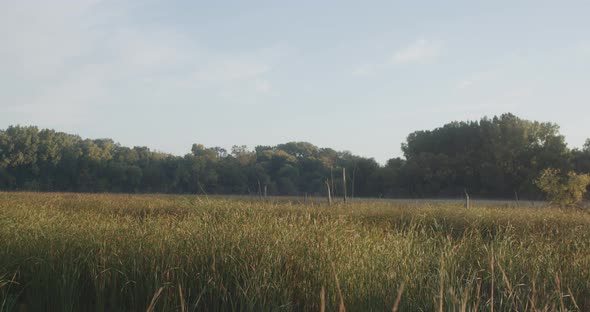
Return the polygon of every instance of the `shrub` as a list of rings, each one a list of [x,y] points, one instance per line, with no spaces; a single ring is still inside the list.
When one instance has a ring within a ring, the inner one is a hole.
[[[588,187],[590,184],[590,174],[578,174],[572,171],[564,174],[558,169],[549,168],[544,170],[538,178],[534,182],[546,195],[548,200],[557,205],[570,207],[579,205],[583,199]]]

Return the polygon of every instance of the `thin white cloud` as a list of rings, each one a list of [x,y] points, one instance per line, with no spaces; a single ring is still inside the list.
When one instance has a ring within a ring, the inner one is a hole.
[[[440,42],[436,41],[429,40],[423,39],[419,39],[406,47],[394,53],[391,59],[391,63],[394,64],[422,63],[432,61],[438,57],[440,53],[441,47]]]
[[[391,66],[405,64],[419,64],[428,63],[434,61],[440,54],[442,46],[441,42],[436,40],[427,40],[421,38],[401,49],[393,53],[393,54],[389,59],[382,62],[374,63],[365,63],[352,69],[352,76],[357,77],[367,77],[372,76]]]

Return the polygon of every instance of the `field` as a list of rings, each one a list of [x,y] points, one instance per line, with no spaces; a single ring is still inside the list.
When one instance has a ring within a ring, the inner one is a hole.
[[[514,205],[472,202],[472,209],[465,209],[460,202],[363,201],[329,206],[324,203],[279,199],[264,201],[252,198],[234,198],[156,195],[102,195],[19,193],[0,193],[0,311],[212,311],[229,310],[252,311],[333,311],[343,308],[350,311],[557,311],[590,311],[590,213],[545,207],[518,207]]]

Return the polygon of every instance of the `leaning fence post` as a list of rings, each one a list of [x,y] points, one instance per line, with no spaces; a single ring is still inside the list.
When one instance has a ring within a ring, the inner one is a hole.
[[[465,197],[465,208],[468,209],[470,208],[470,199],[469,195],[466,190],[467,189],[464,189]]]

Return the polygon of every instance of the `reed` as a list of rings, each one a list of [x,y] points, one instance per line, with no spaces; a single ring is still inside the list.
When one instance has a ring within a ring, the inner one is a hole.
[[[458,202],[350,201],[345,205],[272,198],[262,202],[258,199],[161,195],[134,195],[43,193],[0,193],[0,311],[206,311],[317,310],[382,311],[391,309],[401,311],[456,311],[536,311],[546,309],[577,311],[590,311],[590,215],[582,211],[568,211],[552,208],[515,207],[489,204],[480,206],[474,201],[468,211]],[[398,290],[398,297],[392,296],[391,290]]]

